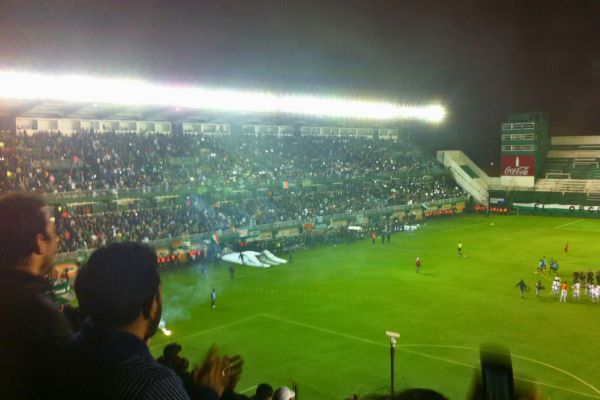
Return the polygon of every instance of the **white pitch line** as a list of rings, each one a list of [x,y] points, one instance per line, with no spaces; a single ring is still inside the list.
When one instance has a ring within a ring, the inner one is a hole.
[[[243,390],[239,391],[239,393],[246,393],[251,391],[257,388],[257,385],[255,385],[250,387],[249,387]]]
[[[347,334],[335,331],[325,328],[305,323],[275,316],[270,314],[261,314],[262,316],[288,323],[346,338],[382,347],[387,347],[389,345],[352,335]],[[426,345],[413,344],[411,345],[397,345],[397,349],[405,352],[449,363],[467,367],[478,370],[477,366],[469,364],[408,349],[403,347],[426,347],[449,348],[463,349],[475,351],[480,351],[476,348],[467,346],[437,345]],[[600,390],[577,376],[553,365],[524,356],[511,354],[512,357],[517,358],[548,367],[564,374],[578,381],[591,389],[600,395]],[[534,382],[536,384],[583,395],[589,397],[600,399],[600,396],[591,395],[541,382]],[[531,382],[530,380],[523,378],[515,378],[522,380]]]
[[[575,375],[568,372],[551,364],[524,356],[516,354],[511,354],[511,357],[521,359],[537,364],[542,365],[548,368],[553,369],[562,373],[570,377],[579,381],[590,388],[597,393],[600,394],[600,390]],[[478,351],[479,349],[469,346],[446,345],[426,344],[409,344],[403,346],[412,347],[426,347],[445,348],[449,348],[469,350]]]
[[[578,381],[587,386],[594,391],[600,395],[600,390],[595,387],[577,376],[567,371],[548,363],[541,361],[528,357],[516,354],[511,354],[511,357],[524,360],[550,368],[562,373]],[[477,351],[478,349],[473,347],[467,346],[443,345],[436,345],[432,344],[420,345],[407,345],[405,346],[424,347],[453,348],[458,349],[472,350]],[[547,386],[552,386],[548,384],[544,384]],[[597,396],[591,396],[594,397],[599,397]]]
[[[228,323],[214,327],[185,336],[177,338],[177,341],[184,341],[189,339],[195,337],[202,335],[209,332],[225,328],[249,321],[258,318],[264,314],[257,314],[252,316]],[[159,345],[154,345],[149,348],[153,349],[157,348]],[[160,346],[165,346],[162,343]]]
[[[568,389],[563,387],[534,380],[526,378],[514,377],[514,379],[530,383],[541,386],[543,386],[563,391],[568,392],[582,396],[588,397],[596,399],[600,398],[600,397],[595,395],[581,392],[574,390]]]
[[[584,221],[584,219],[581,219],[574,221],[561,225],[554,227],[554,229],[560,229],[565,227],[579,222]]]
[[[430,233],[435,234],[440,233],[444,233],[457,230],[466,229],[487,223],[489,221],[481,221],[483,222],[478,222],[470,224],[463,225],[451,228],[439,230],[440,231],[431,230]]]
[[[356,336],[343,333],[335,331],[309,324],[297,321],[295,321],[279,317],[269,314],[262,314],[262,316],[269,318],[296,325],[305,327],[311,329],[316,330],[335,335],[355,340],[374,345],[387,347],[387,345],[374,341]]]
[[[589,383],[585,381],[581,378],[563,369],[557,367],[551,364],[547,363],[524,356],[512,354],[512,357],[522,359],[530,362],[535,363],[560,372],[578,381],[588,387],[596,393],[600,394],[600,390]]]

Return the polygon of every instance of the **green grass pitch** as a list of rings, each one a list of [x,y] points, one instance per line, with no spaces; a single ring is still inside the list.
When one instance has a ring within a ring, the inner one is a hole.
[[[173,340],[183,345],[183,356],[196,363],[212,343],[218,343],[225,354],[241,353],[245,360],[245,369],[238,390],[253,394],[256,383],[267,382],[276,387],[297,382],[301,399],[342,399],[353,393],[363,394],[389,391],[389,343],[384,331],[393,330],[401,333],[396,352],[396,388],[425,387],[440,391],[453,400],[465,398],[479,365],[479,346],[483,343],[501,344],[511,349],[515,375],[520,382],[537,382],[546,399],[600,399],[600,304],[593,304],[586,297],[580,304],[572,301],[570,291],[568,303],[560,303],[551,295],[549,274],[535,274],[538,261],[543,255],[559,260],[559,275],[571,282],[573,270],[600,270],[600,221],[576,219],[517,216],[467,216],[429,222],[413,235],[397,232],[388,245],[368,240],[335,246],[324,246],[295,253],[294,263],[265,269],[237,266],[235,279],[230,281],[226,265],[209,269],[209,280],[204,280],[196,267],[163,272],[164,316],[173,334],[170,338],[158,332],[151,345],[153,354],[158,355],[165,344]],[[515,285],[522,277],[532,288],[523,301]],[[532,287],[538,278],[547,286],[542,298],[537,299]],[[214,286],[218,295],[216,310],[211,310],[209,294]],[[415,274],[414,261],[418,255],[422,260],[421,273]],[[461,239],[465,257],[457,257],[457,243]],[[563,255],[563,245],[569,241],[569,255]]]

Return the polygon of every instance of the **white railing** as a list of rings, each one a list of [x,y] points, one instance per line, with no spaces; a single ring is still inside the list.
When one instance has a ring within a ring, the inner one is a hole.
[[[443,165],[449,168],[453,177],[462,188],[475,198],[476,201],[482,204],[487,204],[489,196],[489,176],[477,166],[461,151],[437,151],[437,158]],[[467,166],[477,175],[477,179],[472,177],[462,168],[462,164]]]

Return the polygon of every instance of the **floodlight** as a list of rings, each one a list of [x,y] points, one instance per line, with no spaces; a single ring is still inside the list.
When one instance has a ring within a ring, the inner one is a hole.
[[[443,122],[447,111],[439,104],[419,106],[411,105],[400,105],[387,102],[325,97],[310,95],[288,95],[251,91],[240,91],[229,89],[212,89],[182,85],[172,86],[155,84],[136,79],[114,78],[99,78],[83,75],[46,75],[35,73],[12,71],[0,71],[0,98],[13,99],[61,101],[81,103],[127,105],[172,107],[177,110],[188,109],[266,113],[284,113],[326,117],[374,120],[414,120],[435,123]]]

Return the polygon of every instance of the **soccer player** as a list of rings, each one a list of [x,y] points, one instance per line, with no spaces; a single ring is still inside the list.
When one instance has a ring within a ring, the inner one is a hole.
[[[546,258],[544,255],[541,261],[540,260],[541,269],[543,272],[546,268],[547,262],[546,263]]]
[[[557,297],[558,297],[560,290],[560,277],[556,276],[553,281],[552,286],[552,291],[554,296]]]
[[[561,289],[560,302],[566,302],[568,290],[568,284],[566,281],[561,284]]]
[[[211,308],[214,309],[216,308],[216,292],[214,288],[213,287],[211,294]]]
[[[584,282],[584,294],[591,298],[592,297],[592,293],[593,285],[591,284],[585,284]]]
[[[458,241],[457,250],[458,256],[462,257],[463,253],[462,255],[462,242],[460,241]]]
[[[600,285],[596,285],[595,288],[593,285],[589,285],[591,286],[591,294],[592,302],[597,304],[600,297]]]
[[[568,251],[569,244],[567,241],[566,244],[564,246],[564,255],[567,255]]]
[[[525,291],[529,288],[528,287],[522,278],[516,285],[515,287],[518,287],[520,291],[520,296],[523,300],[524,298]]]
[[[557,274],[558,268],[559,268],[558,263],[558,262],[552,259],[551,258],[550,264],[550,268],[552,272],[552,273]]]
[[[575,299],[578,301],[580,301],[580,289],[581,285],[578,281],[574,283],[573,288],[573,299]]]
[[[416,272],[417,273],[419,273],[420,265],[421,267],[421,262],[420,257],[417,257],[415,262]]]
[[[536,297],[540,297],[541,293],[541,291],[545,289],[545,288],[542,284],[541,280],[538,280],[535,286],[536,296]]]

